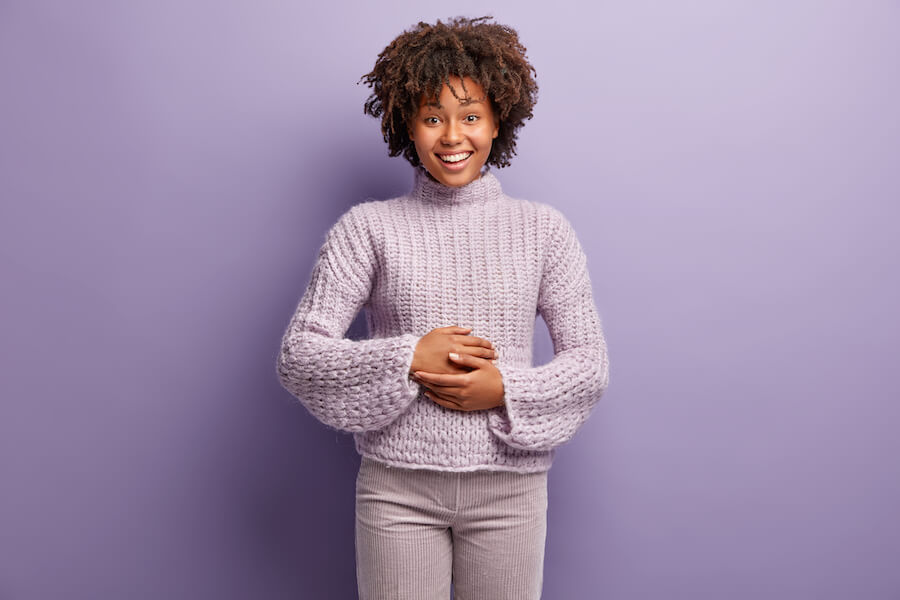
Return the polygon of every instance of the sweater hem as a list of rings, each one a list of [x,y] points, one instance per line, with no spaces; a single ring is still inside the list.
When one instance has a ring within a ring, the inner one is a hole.
[[[442,465],[415,463],[389,459],[364,452],[359,452],[360,456],[381,463],[390,467],[414,470],[427,470],[449,472],[495,471],[526,473],[536,473],[549,471],[552,465],[552,460],[545,465],[532,465],[498,464],[494,463],[466,465],[462,466]]]

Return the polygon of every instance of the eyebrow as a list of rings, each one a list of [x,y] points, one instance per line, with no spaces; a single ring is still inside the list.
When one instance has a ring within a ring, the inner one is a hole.
[[[471,98],[460,101],[460,106],[466,106],[475,103],[484,103],[484,99],[474,99]],[[425,102],[424,106],[437,108],[442,110],[443,106],[436,100],[434,101]]]

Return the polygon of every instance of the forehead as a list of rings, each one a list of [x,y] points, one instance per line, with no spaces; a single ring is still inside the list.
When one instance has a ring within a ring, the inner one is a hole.
[[[419,107],[431,107],[442,108],[446,105],[451,106],[468,106],[482,104],[488,104],[489,100],[485,91],[482,86],[470,78],[466,77],[462,80],[457,77],[450,77],[449,83],[452,89],[445,82],[437,94],[430,96],[423,94],[419,100]]]

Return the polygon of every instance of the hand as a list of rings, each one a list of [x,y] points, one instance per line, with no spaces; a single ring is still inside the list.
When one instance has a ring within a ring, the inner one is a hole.
[[[471,356],[491,359],[496,357],[497,353],[490,341],[466,334],[471,332],[471,328],[448,326],[434,329],[422,337],[417,344],[412,361],[410,372],[423,371],[434,373],[464,373],[470,370],[454,363],[448,359],[449,353],[453,352],[461,356]]]
[[[420,371],[413,372],[415,380],[427,388],[425,395],[434,402],[449,409],[467,411],[483,410],[503,406],[505,392],[501,373],[491,361],[468,355],[452,353],[448,355],[452,361],[464,367],[471,367],[473,370],[459,374],[445,374]]]

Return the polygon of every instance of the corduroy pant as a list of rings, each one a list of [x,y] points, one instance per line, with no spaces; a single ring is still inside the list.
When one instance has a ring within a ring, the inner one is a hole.
[[[547,472],[525,474],[503,471],[448,472],[394,467],[363,457],[356,483],[356,543],[357,575],[360,600],[449,600],[452,579],[455,600],[538,600],[541,594],[546,533],[547,490]]]

